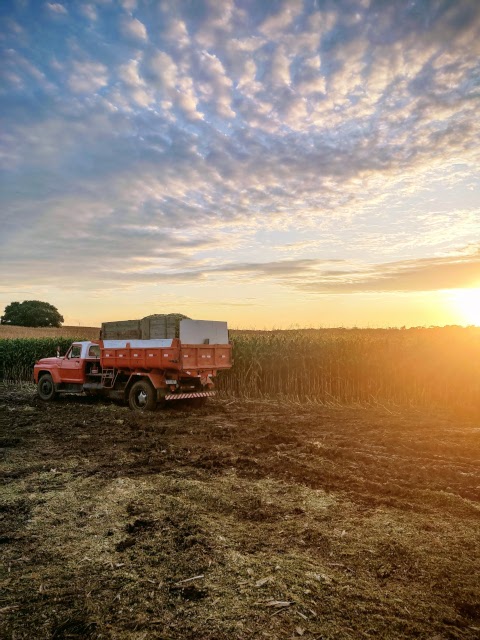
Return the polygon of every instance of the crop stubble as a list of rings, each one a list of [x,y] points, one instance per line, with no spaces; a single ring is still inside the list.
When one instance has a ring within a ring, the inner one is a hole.
[[[298,407],[288,403],[215,401],[200,411],[181,406],[147,415],[134,414],[124,407],[67,397],[53,404],[42,404],[30,389],[3,388],[1,402],[4,490],[1,548],[4,557],[2,629],[7,638],[206,638],[360,638],[476,638],[480,633],[479,539],[480,489],[480,429],[476,423],[413,411],[393,413],[372,409]]]

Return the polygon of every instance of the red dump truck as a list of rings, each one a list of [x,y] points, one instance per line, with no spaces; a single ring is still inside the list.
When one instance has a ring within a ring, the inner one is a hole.
[[[156,339],[126,339],[74,342],[65,356],[40,359],[34,366],[34,375],[39,397],[46,401],[53,400],[58,394],[71,393],[103,396],[127,402],[132,410],[143,411],[155,409],[159,403],[186,399],[197,405],[203,404],[207,397],[215,395],[214,379],[219,371],[232,367],[232,348],[228,340],[228,331],[225,323],[189,320],[183,320],[180,324],[180,338]]]

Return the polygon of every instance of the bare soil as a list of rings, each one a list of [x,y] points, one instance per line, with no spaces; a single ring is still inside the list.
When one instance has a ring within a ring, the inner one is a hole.
[[[377,409],[308,407],[283,403],[216,400],[200,410],[178,405],[152,414],[135,414],[123,406],[70,397],[45,405],[28,385],[22,389],[4,388],[0,391],[0,408],[3,481],[0,546],[3,558],[0,634],[12,639],[166,639],[321,638],[417,638],[437,640],[480,638],[480,424],[434,414]]]

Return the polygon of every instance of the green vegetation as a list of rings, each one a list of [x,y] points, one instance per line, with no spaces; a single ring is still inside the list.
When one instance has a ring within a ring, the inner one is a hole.
[[[14,381],[29,380],[33,380],[33,368],[36,360],[46,357],[54,357],[57,352],[57,347],[59,347],[60,353],[64,354],[73,341],[85,338],[67,338],[57,337],[55,338],[42,338],[38,339],[32,338],[6,339],[0,339],[0,379]]]
[[[353,404],[358,403],[392,403],[415,406],[438,406],[480,412],[480,327],[435,327],[403,330],[391,329],[337,329],[266,332],[239,332],[233,335],[235,368],[219,377],[219,387],[224,391],[245,397],[276,396],[306,402]]]
[[[16,326],[33,327],[60,327],[64,320],[63,316],[59,313],[56,307],[46,302],[35,300],[30,300],[21,302],[13,302],[5,307],[4,314],[0,320],[1,324],[7,324]]]
[[[449,408],[466,413],[480,413],[480,327],[446,327],[438,328],[351,330],[336,329],[265,332],[233,332],[234,368],[219,375],[217,388],[224,393],[243,398],[276,397],[306,403],[340,404],[373,403]],[[0,340],[0,378],[12,380],[31,380],[34,362],[41,357],[55,356],[58,345],[62,354],[76,338],[57,338],[43,339],[14,339]]]

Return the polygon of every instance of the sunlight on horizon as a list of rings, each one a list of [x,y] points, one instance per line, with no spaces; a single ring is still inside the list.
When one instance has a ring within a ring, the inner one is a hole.
[[[474,288],[470,289],[460,289],[452,292],[452,303],[458,310],[466,324],[480,326],[480,288]]]

